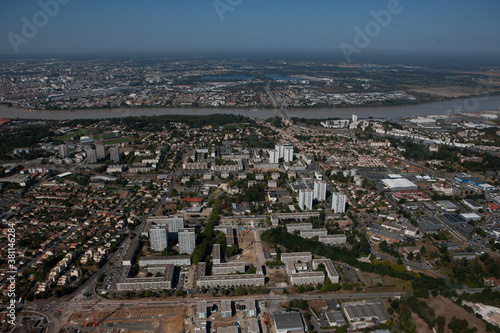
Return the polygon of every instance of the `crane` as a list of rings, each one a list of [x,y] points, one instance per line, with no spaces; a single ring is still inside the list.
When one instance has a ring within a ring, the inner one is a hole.
[[[86,309],[90,309],[92,310],[93,320],[93,327],[97,327],[97,323],[95,317],[94,307],[100,302],[101,302],[101,299],[98,300],[98,301],[91,305],[87,307],[86,308]]]

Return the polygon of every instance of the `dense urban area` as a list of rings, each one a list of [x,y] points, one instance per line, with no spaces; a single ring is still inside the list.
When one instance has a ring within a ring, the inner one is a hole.
[[[311,62],[287,64],[288,68],[309,68],[306,74],[294,75],[282,69],[283,63],[252,65],[242,69],[235,60],[217,63],[124,61],[118,64],[101,61],[67,63],[59,60],[0,62],[0,96],[2,104],[36,110],[164,106],[275,108],[275,117],[260,119],[229,114],[205,116],[172,115],[78,120],[42,120],[0,119],[0,221],[2,229],[0,268],[3,291],[2,332],[149,332],[244,333],[273,332],[500,332],[500,127],[500,110],[384,119],[356,117],[355,110],[349,119],[303,119],[287,117],[287,107],[407,104],[438,99],[437,95],[414,87],[445,78],[437,74],[420,76],[411,89],[400,84],[412,73],[427,73],[423,68],[371,66],[338,66],[325,76],[322,63]],[[447,79],[461,80],[464,87],[475,82],[468,74],[446,73]],[[15,292],[15,326],[9,319],[11,298],[5,295]],[[384,77],[385,69],[397,78],[390,82]],[[382,79],[372,83],[374,72]]]
[[[364,64],[351,65],[320,61],[259,61],[242,58],[227,60],[184,59],[170,60],[165,59],[95,60],[75,61],[55,59],[41,60],[0,60],[0,102],[32,110],[58,110],[154,107],[169,107],[244,108],[249,109],[272,108],[274,103],[269,95],[269,83],[273,82],[273,94],[289,107],[300,108],[407,105],[470,96],[480,96],[500,93],[497,68],[479,68],[466,70],[460,67],[444,70],[422,66]]]

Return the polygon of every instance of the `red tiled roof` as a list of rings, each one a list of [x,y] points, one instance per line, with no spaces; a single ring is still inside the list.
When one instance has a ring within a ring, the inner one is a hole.
[[[201,198],[187,197],[183,199],[184,201],[188,202],[192,202],[201,203],[203,199]]]

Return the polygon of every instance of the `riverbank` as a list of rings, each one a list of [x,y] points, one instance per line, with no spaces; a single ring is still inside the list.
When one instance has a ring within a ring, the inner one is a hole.
[[[394,118],[418,116],[451,114],[463,112],[495,111],[500,107],[500,96],[489,96],[487,97],[478,97],[406,106],[374,107],[332,108],[287,109],[289,117],[316,119],[337,118],[350,118],[354,113],[360,118]],[[37,111],[28,111],[24,109],[9,107],[5,104],[0,104],[0,118],[40,119],[53,120],[116,118],[135,116],[147,116],[181,114],[190,115],[232,114],[255,118],[266,119],[274,116],[274,109],[251,109],[217,108],[135,108],[100,109]]]

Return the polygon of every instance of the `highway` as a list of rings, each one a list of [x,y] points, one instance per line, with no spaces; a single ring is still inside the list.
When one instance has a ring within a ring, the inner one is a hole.
[[[282,117],[283,120],[290,120],[288,115],[286,111],[286,106],[283,105],[272,92],[270,86],[270,81],[271,80],[267,81],[266,86],[265,88],[266,92],[272,101],[275,106],[280,109],[280,110]]]

